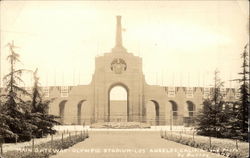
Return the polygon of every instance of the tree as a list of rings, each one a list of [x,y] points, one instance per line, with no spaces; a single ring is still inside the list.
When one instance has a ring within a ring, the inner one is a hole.
[[[239,105],[238,107],[239,103],[237,102],[229,102],[225,103],[228,105],[228,113],[227,111],[228,121],[225,123],[226,131],[224,131],[223,135],[228,138],[238,139],[242,139],[241,132],[239,117],[240,116],[239,109]]]
[[[240,88],[241,97],[240,98],[240,106],[241,116],[240,118],[241,122],[241,126],[243,137],[243,139],[247,140],[248,124],[248,112],[250,104],[249,97],[249,64],[248,53],[247,49],[248,45],[247,44],[244,48],[244,52],[242,54],[243,63],[242,66],[242,72],[238,74],[242,75],[242,78],[240,82],[242,83],[241,87]]]
[[[0,119],[1,117],[0,122],[0,139],[7,137],[8,138],[13,138],[17,137],[17,135],[11,131],[11,130],[7,123],[9,121],[7,120],[12,120],[14,121],[12,118],[5,114],[0,113]]]
[[[238,99],[235,103],[236,105],[234,109],[235,115],[238,121],[238,123],[236,124],[232,122],[232,126],[235,126],[235,128],[240,129],[240,135],[238,136],[242,137],[240,138],[247,141],[248,137],[248,125],[249,127],[248,120],[248,116],[250,103],[249,90],[249,67],[248,49],[248,45],[249,44],[245,45],[243,53],[241,55],[242,60],[243,60],[241,68],[242,68],[242,72],[238,73],[243,77],[241,79],[237,79],[241,84],[240,88],[239,89],[241,95],[240,96],[239,101]]]
[[[32,131],[35,127],[31,124],[25,121],[25,111],[27,111],[29,104],[28,106],[27,102],[22,99],[21,95],[28,95],[30,94],[17,83],[23,83],[22,79],[21,78],[22,73],[26,70],[22,69],[16,69],[16,63],[20,62],[19,58],[19,54],[17,54],[14,50],[15,47],[13,42],[8,44],[10,52],[10,54],[7,58],[7,59],[10,63],[10,73],[7,74],[3,79],[6,86],[6,89],[7,93],[1,96],[2,105],[0,110],[2,120],[0,123],[2,131],[1,135],[2,134],[6,142],[12,142],[16,141],[17,138],[19,142],[20,141],[23,141],[30,140]]]
[[[203,103],[203,107],[199,114],[197,116],[196,122],[198,134],[202,135],[218,137],[223,137],[222,133],[226,130],[225,126],[228,119],[228,115],[226,113],[225,106],[225,102],[223,98],[223,96],[220,90],[223,86],[223,82],[219,79],[218,74],[219,73],[216,69],[214,79],[214,86],[209,98],[206,98]]]
[[[27,117],[30,123],[31,123],[38,127],[33,131],[33,135],[36,137],[41,137],[48,134],[53,134],[56,132],[53,128],[54,124],[55,125],[60,123],[55,120],[57,117],[56,116],[48,114],[48,106],[51,101],[54,101],[52,100],[43,100],[42,94],[39,82],[39,78],[37,75],[38,69],[36,69],[33,74],[34,83],[33,88],[31,102],[31,113],[27,113]]]

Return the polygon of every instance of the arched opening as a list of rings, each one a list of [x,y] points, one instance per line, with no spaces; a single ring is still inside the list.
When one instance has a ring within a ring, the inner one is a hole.
[[[170,120],[172,122],[169,122],[173,125],[179,125],[183,124],[183,123],[180,116],[179,115],[178,110],[178,106],[176,102],[172,100],[168,101],[172,104],[171,105],[170,117],[171,115]]]
[[[193,126],[195,122],[194,120],[195,112],[196,108],[194,103],[191,101],[187,101],[186,104],[187,102],[188,116],[189,117],[185,117],[185,121],[184,121],[187,127],[188,126]]]
[[[81,100],[77,105],[77,124],[80,125],[91,125],[89,124],[93,123],[92,116],[93,112],[91,106],[87,100]]]
[[[171,108],[172,114],[171,114],[173,117],[177,117],[178,115],[178,106],[176,102],[172,100],[168,101],[171,103],[172,107]]]
[[[67,101],[68,100],[64,100],[60,102],[59,105],[59,113],[60,119],[59,121],[62,125],[64,123],[64,119],[65,109],[65,105]]]
[[[80,125],[85,124],[82,117],[83,104],[85,100],[82,100],[78,103],[77,108],[77,124]]]
[[[188,116],[190,117],[194,117],[195,113],[195,106],[193,102],[189,101],[187,101],[188,107]]]
[[[155,100],[151,100],[147,102],[146,107],[146,122],[150,124],[151,125],[159,125],[159,106],[158,102],[155,101]]]
[[[127,122],[128,120],[129,113],[128,98],[128,89],[125,85],[121,84],[117,84],[112,86],[111,87],[109,90],[109,97],[108,114],[108,121],[111,122]]]

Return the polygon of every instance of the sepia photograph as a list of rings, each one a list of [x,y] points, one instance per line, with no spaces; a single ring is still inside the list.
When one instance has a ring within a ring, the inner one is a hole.
[[[1,0],[0,5],[0,158],[227,158],[249,158],[249,109],[250,103],[249,70],[249,0],[244,0],[125,0],[111,0],[95,1],[79,0],[74,1],[64,0],[38,1],[33,0]]]

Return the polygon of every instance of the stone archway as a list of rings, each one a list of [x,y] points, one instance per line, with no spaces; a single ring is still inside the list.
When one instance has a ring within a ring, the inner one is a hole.
[[[79,125],[87,125],[91,124],[93,120],[92,113],[92,108],[90,102],[86,99],[82,99],[84,100],[80,100],[77,105],[76,117],[77,117],[76,123]]]
[[[175,102],[177,101],[171,100],[168,101],[171,103],[171,110],[169,116],[170,114],[170,124],[173,125],[181,125],[183,124],[183,120],[180,118],[182,117],[179,112],[179,107],[177,103]]]
[[[195,105],[192,101],[188,100],[187,102],[186,100],[187,105],[188,115],[188,117],[183,118],[186,120],[184,121],[187,126],[193,126],[195,122],[194,118],[196,113],[196,109]]]
[[[149,100],[146,104],[146,122],[152,125],[159,125],[160,122],[159,117],[159,103],[157,101],[153,100]]]
[[[171,115],[174,117],[178,116],[178,106],[176,102],[172,100],[168,101],[171,103],[172,107],[171,108],[171,113],[172,111]]]
[[[116,121],[127,122],[129,121],[129,90],[127,86],[125,84],[121,83],[114,83],[116,84],[111,85],[108,91],[108,122]],[[111,93],[114,88],[119,87],[124,89],[126,93],[126,101],[124,100],[111,100],[112,98]],[[122,109],[120,109],[116,106],[118,106]],[[125,109],[124,106],[124,104],[125,105]],[[125,101],[125,104],[124,103]]]
[[[84,109],[83,105],[86,100],[81,100],[77,105],[77,123],[78,125],[82,125],[83,124],[82,113],[83,107]]]
[[[187,101],[186,104],[187,102],[188,116],[190,117],[194,117],[196,109],[195,104],[191,101]]]
[[[65,109],[65,105],[67,101],[68,100],[64,100],[60,102],[59,105],[59,113],[60,121],[59,121],[62,125],[64,123],[64,119]]]

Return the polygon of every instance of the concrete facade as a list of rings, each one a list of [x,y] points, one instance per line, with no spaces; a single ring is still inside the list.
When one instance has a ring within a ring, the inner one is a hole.
[[[92,82],[88,85],[84,85],[60,87],[61,86],[53,87],[44,87],[44,93],[48,100],[54,98],[54,101],[49,106],[49,113],[60,116],[62,124],[89,124],[97,122],[106,122],[111,121],[110,104],[110,92],[113,87],[117,86],[121,86],[125,88],[127,92],[127,111],[126,121],[147,122],[146,112],[148,103],[151,102],[155,107],[155,117],[152,125],[167,125],[172,124],[181,125],[185,124],[188,119],[192,118],[195,114],[202,106],[203,99],[211,92],[212,88],[196,87],[167,87],[155,85],[149,85],[145,82],[145,78],[142,69],[142,58],[134,55],[126,50],[122,45],[121,22],[121,17],[117,15],[116,45],[111,51],[101,56],[95,58],[95,71],[92,77]],[[224,90],[226,99],[235,99],[237,90],[228,88]]]
[[[62,122],[66,124],[76,124],[100,122],[106,122],[111,121],[110,104],[110,92],[113,87],[117,86],[121,86],[125,88],[127,92],[127,117],[126,115],[127,121],[147,122],[147,118],[146,114],[148,102],[152,102],[155,106],[155,118],[153,118],[154,125],[176,124],[177,125],[185,124],[185,121],[193,117],[198,110],[201,109],[203,99],[207,93],[210,93],[211,89],[199,87],[165,87],[154,85],[149,85],[145,82],[145,78],[142,69],[142,58],[135,56],[124,48],[122,44],[121,21],[121,17],[117,15],[116,44],[112,51],[104,54],[105,55],[95,58],[95,71],[92,77],[92,82],[88,85],[81,85],[68,88],[68,96],[64,97],[60,97],[60,89],[53,89],[50,97],[56,97],[56,99],[50,106],[50,113],[53,114],[62,116]],[[227,99],[232,98],[236,95],[234,89],[225,89],[226,97]]]

